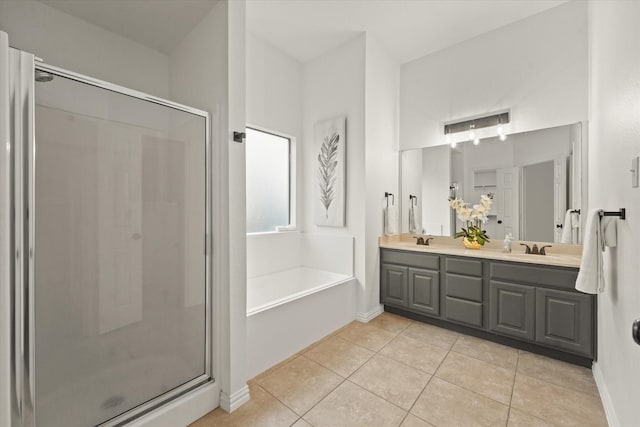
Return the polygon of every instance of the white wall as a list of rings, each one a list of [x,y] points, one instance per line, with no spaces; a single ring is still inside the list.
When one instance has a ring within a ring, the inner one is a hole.
[[[170,83],[172,99],[212,112],[213,220],[213,251],[214,257],[213,274],[214,284],[213,299],[216,310],[213,314],[214,341],[220,345],[215,356],[214,373],[221,388],[220,406],[227,411],[235,409],[249,399],[246,383],[246,262],[245,166],[244,145],[232,141],[232,132],[245,129],[245,3],[240,1],[220,1],[203,19],[170,55]]]
[[[509,133],[521,132],[584,121],[587,115],[587,2],[573,1],[461,43],[452,47],[403,65],[401,77],[400,130],[400,147],[404,149],[444,144],[443,122],[510,108],[512,121],[508,128]]]
[[[365,81],[365,173],[366,196],[364,202],[365,239],[364,246],[366,268],[363,294],[357,294],[357,315],[359,320],[368,320],[381,309],[379,301],[379,281],[380,265],[378,243],[378,237],[383,234],[383,207],[386,202],[384,195],[385,191],[392,192],[396,197],[396,204],[400,203],[399,198],[399,181],[398,123],[399,105],[400,63],[390,55],[376,39],[367,34],[366,38]],[[361,194],[362,186],[357,194],[351,193],[351,197]],[[359,242],[356,238],[357,248]]]
[[[291,153],[294,163],[291,168],[292,178],[292,190],[295,194],[295,206],[292,211],[292,221],[296,223],[298,229],[302,229],[303,205],[303,161],[304,143],[302,137],[302,64],[258,37],[249,33],[247,37],[246,72],[246,113],[247,125],[285,135],[294,139]],[[254,236],[247,235],[248,246],[252,244]]]
[[[7,32],[11,46],[34,54],[44,59],[46,63],[165,98],[168,94],[168,59],[166,55],[55,9],[41,2],[32,0],[0,1],[0,30]]]
[[[246,116],[248,125],[255,125],[301,138],[302,134],[302,64],[262,39],[250,33],[247,35],[246,68]]]
[[[366,216],[365,179],[365,36],[362,35],[323,56],[303,65],[303,139],[305,147],[303,154],[304,181],[303,186],[304,202],[303,228],[305,232],[327,234],[350,235],[355,237],[354,269],[360,299],[365,295],[365,220]],[[346,228],[316,227],[313,215],[313,205],[316,181],[315,179],[316,161],[313,150],[314,126],[317,122],[334,117],[346,114],[346,156],[347,160],[346,175]]]
[[[631,187],[629,171],[632,157],[640,155],[638,110],[640,112],[640,57],[638,47],[640,28],[637,21],[640,14],[640,2],[610,1],[594,1],[589,4],[590,83],[589,140],[589,204],[594,208],[616,209],[622,207],[627,207],[627,220],[618,222],[618,247],[608,250],[605,256],[606,291],[598,297],[598,361],[594,368],[611,427],[638,425],[637,405],[640,394],[640,347],[633,342],[630,333],[633,320],[640,317],[640,266],[637,247],[640,240],[640,189]]]

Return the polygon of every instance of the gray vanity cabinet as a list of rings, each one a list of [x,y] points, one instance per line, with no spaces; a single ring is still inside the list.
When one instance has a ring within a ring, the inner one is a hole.
[[[382,264],[381,271],[381,300],[383,304],[390,304],[405,307],[408,305],[408,269],[407,267],[390,264]]]
[[[501,334],[532,341],[535,339],[535,307],[536,289],[532,286],[509,283],[491,280],[490,285],[490,329]]]
[[[393,312],[477,335],[544,354],[555,354],[587,365],[594,358],[596,297],[578,292],[574,288],[578,270],[573,268],[475,258],[469,257],[388,249],[381,249],[381,302]]]
[[[593,297],[586,294],[550,289],[536,288],[536,342],[580,354],[591,356],[593,347]]]

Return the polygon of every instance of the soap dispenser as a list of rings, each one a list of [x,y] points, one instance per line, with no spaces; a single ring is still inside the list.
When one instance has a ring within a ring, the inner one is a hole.
[[[508,253],[512,252],[512,248],[511,248],[513,237],[511,233],[507,233],[509,234],[505,235],[503,246],[503,252]]]

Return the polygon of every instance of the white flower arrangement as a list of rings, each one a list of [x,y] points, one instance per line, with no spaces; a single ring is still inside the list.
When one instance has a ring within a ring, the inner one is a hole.
[[[456,233],[455,238],[463,237],[470,241],[474,241],[481,245],[489,241],[489,236],[486,235],[486,231],[482,230],[481,225],[488,223],[488,215],[490,211],[494,195],[490,193],[481,196],[480,203],[471,206],[463,200],[458,198],[449,198],[449,204],[453,210],[454,208],[460,221],[466,222],[467,228],[462,228],[462,231]]]

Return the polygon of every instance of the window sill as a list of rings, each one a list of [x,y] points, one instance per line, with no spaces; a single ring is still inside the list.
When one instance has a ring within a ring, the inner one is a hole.
[[[267,231],[259,232],[247,233],[247,236],[262,235],[271,235],[287,233],[294,232],[298,232],[299,230],[294,226],[278,226],[280,227],[276,227],[276,231]]]

